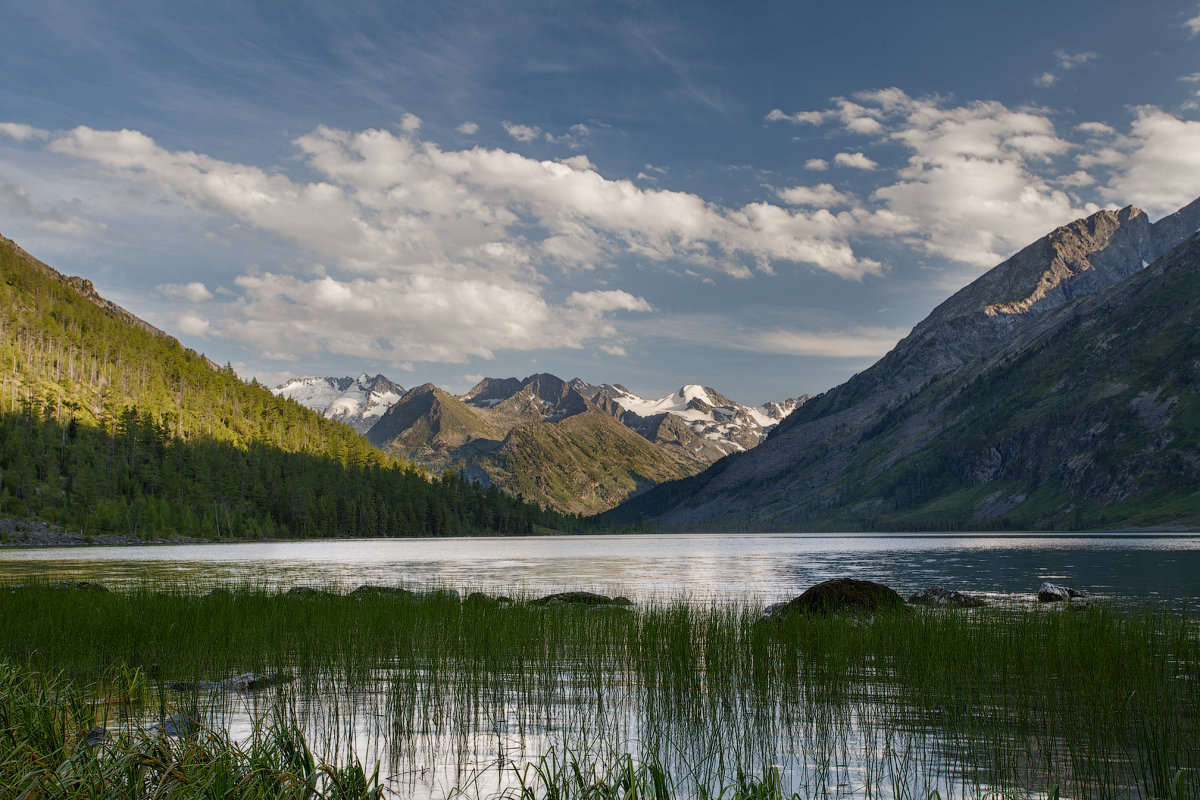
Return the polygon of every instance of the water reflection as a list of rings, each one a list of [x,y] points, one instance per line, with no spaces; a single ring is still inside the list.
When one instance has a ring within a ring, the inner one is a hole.
[[[49,580],[94,580],[116,586],[160,581],[198,586],[247,583],[264,586],[321,585],[348,590],[363,583],[533,594],[585,588],[645,600],[686,596],[701,601],[732,598],[764,602],[790,597],[827,578],[846,576],[874,579],[906,592],[934,584],[999,598],[1027,598],[1045,580],[1076,586],[1102,596],[1170,601],[1200,601],[1200,537],[1147,535],[1047,536],[654,535],[565,537],[356,540],[158,546],[0,549],[0,578],[13,582],[38,577]]]

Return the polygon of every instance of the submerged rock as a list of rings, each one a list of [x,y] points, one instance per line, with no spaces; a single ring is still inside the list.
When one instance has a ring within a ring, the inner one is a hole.
[[[242,692],[259,690],[288,683],[295,679],[290,676],[281,674],[269,676],[250,672],[245,672],[227,679],[216,681],[182,681],[169,684],[168,688],[178,692],[199,691],[237,691]]]
[[[403,599],[408,600],[415,599],[416,593],[410,590],[404,588],[366,584],[362,584],[349,593],[351,597],[362,598],[367,596],[382,597],[390,597],[396,599]]]
[[[94,725],[86,732],[83,743],[86,747],[93,748],[110,742],[110,736],[104,727],[98,725]]]
[[[196,733],[201,727],[199,720],[193,715],[186,712],[180,712],[166,718],[153,726],[152,730],[160,732],[167,736],[174,737],[187,737]]]
[[[856,613],[866,613],[905,608],[905,603],[902,597],[889,587],[875,582],[846,578],[837,578],[819,583],[788,602],[773,604],[763,613],[772,619],[781,619],[796,613],[805,614],[826,614],[843,612]]]
[[[949,590],[939,585],[934,585],[915,592],[908,597],[908,602],[912,604],[930,606],[946,606],[956,608],[969,608],[986,606],[986,601],[980,598],[962,593],[956,590]]]
[[[304,599],[316,599],[330,596],[328,592],[308,586],[294,586],[285,593],[290,597],[296,597]]]
[[[1043,582],[1039,588],[1037,598],[1039,602],[1056,602],[1067,601],[1073,598],[1087,598],[1087,592],[1069,587],[1059,585],[1048,582]]]
[[[98,582],[82,581],[65,581],[52,584],[49,588],[57,590],[82,591],[109,593],[108,587]]]
[[[573,605],[595,607],[612,607],[621,608],[632,605],[632,601],[623,597],[613,598],[597,593],[585,591],[568,591],[549,595],[530,601],[531,605]]]

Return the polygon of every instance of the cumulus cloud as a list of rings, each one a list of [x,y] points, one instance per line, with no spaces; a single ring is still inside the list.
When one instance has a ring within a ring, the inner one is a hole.
[[[1081,164],[1108,166],[1111,172],[1101,192],[1105,199],[1120,204],[1130,203],[1141,207],[1153,216],[1171,212],[1195,199],[1200,192],[1200,122],[1180,119],[1156,107],[1143,107],[1138,109],[1129,134],[1115,139],[1111,147],[1101,153],[1079,159]]]
[[[591,266],[630,256],[652,262],[676,260],[743,277],[750,266],[766,266],[775,261],[804,263],[854,280],[879,269],[878,263],[857,257],[844,236],[850,218],[819,212],[792,211],[762,202],[726,209],[691,193],[637,187],[632,181],[603,178],[587,158],[579,155],[562,161],[540,161],[500,149],[443,150],[435,144],[376,130],[353,133],[321,128],[295,141],[309,167],[320,177],[315,182],[297,183],[282,173],[225,162],[197,153],[168,151],[137,131],[97,131],[82,126],[50,142],[53,150],[103,166],[116,175],[153,184],[196,207],[235,216],[241,223],[286,236],[356,272],[439,272],[447,263],[470,269],[472,255],[491,242],[506,241],[527,255],[509,262],[562,267]]]
[[[632,181],[605,178],[582,153],[559,161],[533,159],[501,149],[446,150],[412,132],[316,130],[296,140],[306,180],[293,179],[284,171],[222,161],[200,153],[168,150],[137,130],[103,131],[82,127],[53,137],[48,149],[99,167],[107,178],[155,186],[164,199],[216,216],[227,229],[237,227],[278,236],[300,245],[323,264],[320,279],[268,272],[242,276],[233,283],[235,297],[208,308],[206,335],[236,337],[277,358],[300,358],[324,351],[401,363],[422,360],[450,361],[549,346],[621,348],[616,314],[652,311],[646,300],[620,290],[589,291],[571,284],[586,271],[629,262],[746,278],[785,263],[808,265],[854,281],[883,269],[879,262],[857,256],[846,236],[856,222],[851,214],[757,202],[738,207],[722,207],[691,193],[639,187]],[[208,287],[168,284],[161,292],[193,302],[210,300]],[[555,299],[547,271],[563,284]]]
[[[1187,20],[1182,24],[1188,31],[1190,37],[1193,37],[1200,33],[1200,14]]]
[[[518,141],[525,142],[529,142],[539,137],[541,129],[535,126],[530,126],[521,124],[517,124],[507,121],[502,121],[502,126],[509,136]]]
[[[400,128],[407,133],[416,133],[420,128],[422,124],[422,120],[417,116],[411,113],[406,113],[401,117]]]
[[[479,124],[472,122],[464,122],[457,127],[457,131],[466,135],[472,135],[478,132],[479,128]]]
[[[184,300],[195,303],[212,299],[213,293],[201,282],[196,281],[185,284],[163,284],[156,287],[156,291],[169,298]]]
[[[530,350],[555,347],[581,347],[589,340],[615,337],[618,332],[604,317],[613,310],[650,311],[647,302],[622,291],[573,293],[562,306],[552,306],[534,286],[488,280],[481,276],[466,279],[420,275],[342,280],[327,276],[313,279],[267,273],[236,279],[244,295],[220,327],[220,335],[254,341],[274,358],[294,360],[324,352],[400,363],[408,360],[464,363],[469,357],[492,358],[497,350]]]
[[[834,161],[836,165],[863,170],[873,170],[877,168],[878,164],[861,152],[850,153],[844,152],[836,154]]]
[[[210,331],[210,324],[208,320],[191,311],[185,311],[176,318],[176,326],[179,331],[187,335],[196,336],[204,336]]]
[[[825,159],[818,158],[807,159],[805,163],[805,169],[812,171],[824,171],[828,169],[828,163]]]
[[[0,183],[0,209],[14,217],[33,220],[36,227],[49,232],[79,238],[90,238],[107,233],[109,228],[103,223],[85,219],[71,213],[59,205],[48,209],[37,207],[23,187],[7,183]],[[70,208],[72,204],[67,204],[64,208]]]
[[[793,205],[828,208],[849,205],[853,202],[853,197],[835,189],[832,184],[822,183],[815,186],[797,186],[779,189],[775,189],[777,195],[786,203]]]
[[[1009,108],[997,102],[977,102],[954,106],[937,97],[915,98],[895,88],[856,94],[851,100],[835,99],[826,111],[802,112],[801,121],[809,122],[813,114],[853,135],[861,134],[863,118],[879,123],[875,141],[908,150],[907,161],[896,168],[883,169],[865,153],[842,152],[834,160],[842,166],[872,167],[878,181],[868,200],[846,212],[854,221],[847,224],[848,234],[896,237],[929,254],[981,267],[995,265],[1016,248],[1044,234],[1047,229],[1088,212],[1092,207],[1075,203],[1054,166],[1056,160],[1071,152],[1072,144],[1058,135],[1046,111]],[[1078,187],[1083,177],[1075,173],[1067,182]],[[794,123],[797,114],[780,116]]]
[[[0,133],[18,141],[22,141],[48,138],[51,134],[47,131],[26,124],[7,122],[0,122]]]

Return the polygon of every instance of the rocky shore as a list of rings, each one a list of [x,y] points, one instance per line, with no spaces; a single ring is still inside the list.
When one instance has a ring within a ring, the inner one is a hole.
[[[102,535],[85,537],[77,533],[68,532],[58,526],[37,521],[8,518],[0,518],[0,547],[50,547],[100,545],[132,545],[182,543],[198,543],[204,540],[184,537],[145,539],[122,535]]]

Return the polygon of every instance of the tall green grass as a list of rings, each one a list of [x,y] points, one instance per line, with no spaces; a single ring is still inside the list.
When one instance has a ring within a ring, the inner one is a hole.
[[[118,718],[148,718],[174,701],[226,706],[214,713],[267,721],[279,706],[290,708],[313,750],[332,761],[380,759],[391,787],[401,794],[523,790],[517,772],[533,763],[528,778],[554,796],[579,796],[580,779],[612,787],[620,763],[644,778],[639,793],[656,792],[654,770],[662,771],[673,795],[716,797],[739,789],[822,796],[918,798],[1060,791],[1064,797],[1200,797],[1200,685],[1200,637],[1193,617],[1176,610],[1095,605],[1082,610],[915,611],[864,618],[832,615],[765,623],[754,608],[667,602],[629,611],[367,595],[282,596],[257,587],[195,596],[184,587],[109,593],[33,587],[0,591],[0,656],[30,671],[60,674],[103,695]],[[173,692],[167,684],[197,685],[247,671],[296,678],[263,693]],[[553,763],[550,752],[574,755]]]

